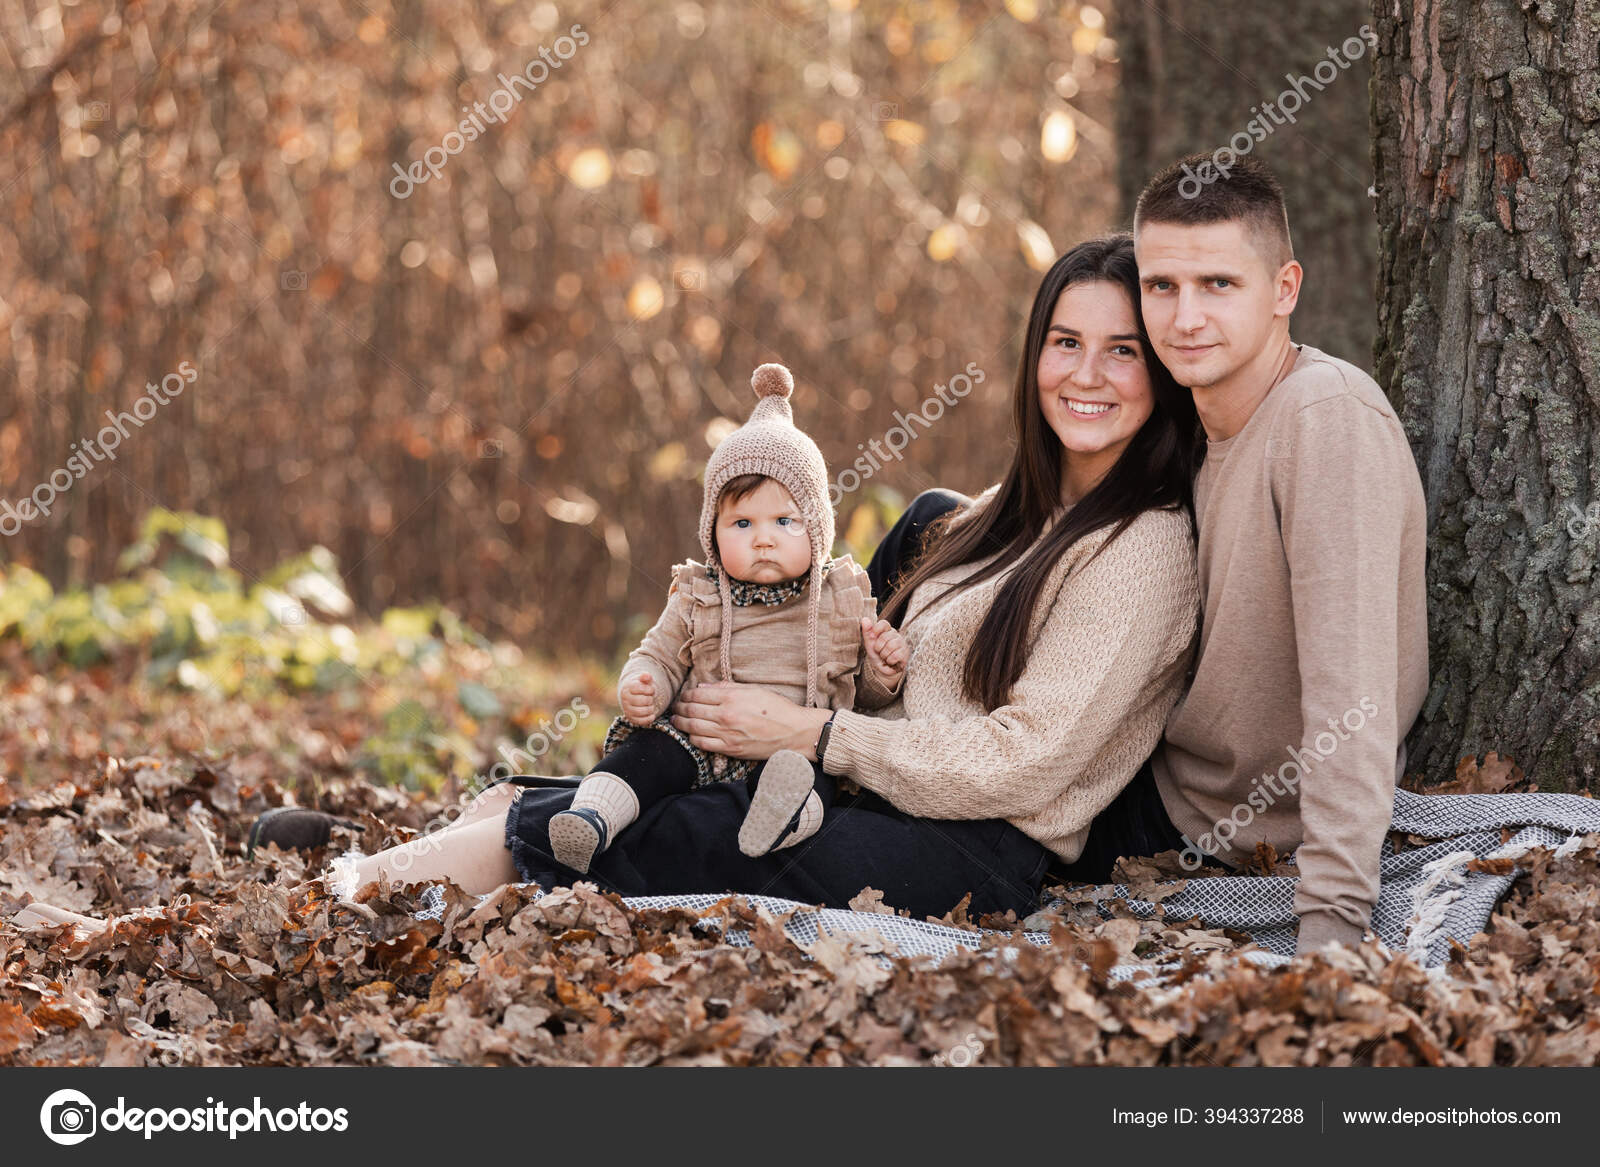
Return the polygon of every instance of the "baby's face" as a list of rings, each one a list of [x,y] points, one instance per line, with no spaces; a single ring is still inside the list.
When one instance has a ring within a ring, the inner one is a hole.
[[[810,568],[812,560],[811,542],[801,514],[789,492],[774,480],[768,480],[750,494],[734,502],[724,497],[719,508],[716,526],[717,547],[723,567],[733,578],[756,583],[774,583],[799,577]]]

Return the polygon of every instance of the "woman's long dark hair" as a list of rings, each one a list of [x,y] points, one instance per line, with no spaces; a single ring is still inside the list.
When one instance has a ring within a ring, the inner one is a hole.
[[[1014,458],[993,500],[969,521],[955,522],[958,511],[930,527],[924,554],[897,585],[882,614],[891,619],[903,614],[917,585],[942,572],[995,555],[993,561],[945,593],[943,599],[1016,566],[1001,586],[964,660],[963,695],[991,710],[1006,703],[1028,660],[1030,621],[1053,567],[1077,540],[1108,525],[1114,527],[1102,550],[1148,508],[1186,509],[1193,524],[1192,478],[1198,463],[1200,428],[1191,395],[1174,381],[1151,347],[1140,309],[1140,288],[1131,235],[1117,234],[1081,243],[1057,260],[1044,277],[1034,300],[1013,396],[1014,429],[1019,438]],[[1154,410],[1111,469],[1034,548],[1049,518],[1061,508],[1063,446],[1044,417],[1039,403],[1037,377],[1039,360],[1058,298],[1068,287],[1087,282],[1102,282],[1125,291],[1132,306],[1153,391]]]

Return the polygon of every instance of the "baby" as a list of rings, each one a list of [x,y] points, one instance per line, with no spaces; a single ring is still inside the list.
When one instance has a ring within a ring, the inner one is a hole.
[[[550,817],[549,838],[555,859],[580,873],[650,804],[707,782],[749,780],[756,784],[737,843],[752,858],[800,842],[814,834],[834,796],[834,782],[796,750],[781,750],[764,763],[708,753],[695,746],[666,716],[681,689],[722,679],[757,684],[807,706],[833,709],[880,708],[897,698],[908,654],[905,639],[885,621],[877,620],[867,574],[848,557],[829,558],[834,536],[826,465],[816,444],[792,423],[792,376],[783,365],[765,364],[755,371],[751,383],[759,399],[747,423],[718,445],[706,467],[699,538],[707,560],[676,565],[666,608],[622,670],[619,686],[620,717],[610,726],[601,761],[579,786],[570,808]]]

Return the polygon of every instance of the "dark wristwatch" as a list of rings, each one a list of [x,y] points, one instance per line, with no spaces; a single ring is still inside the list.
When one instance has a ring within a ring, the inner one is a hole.
[[[834,719],[837,715],[837,710],[835,710],[820,731],[815,747],[818,765],[823,765],[823,755],[831,734]]]

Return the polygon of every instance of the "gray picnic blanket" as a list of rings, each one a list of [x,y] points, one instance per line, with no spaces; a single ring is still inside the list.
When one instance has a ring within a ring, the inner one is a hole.
[[[1371,924],[1378,938],[1393,951],[1406,953],[1422,967],[1435,968],[1446,962],[1451,938],[1464,944],[1487,925],[1492,911],[1516,877],[1466,869],[1472,859],[1516,858],[1539,846],[1570,854],[1588,834],[1600,832],[1600,800],[1549,793],[1426,796],[1396,789],[1391,830],[1440,841],[1398,852],[1386,838],[1380,865],[1380,889]],[[1120,883],[1098,898],[1101,914],[1110,919],[1112,901],[1136,915],[1182,921],[1196,916],[1207,928],[1228,928],[1251,935],[1262,951],[1254,956],[1258,964],[1280,964],[1294,955],[1297,921],[1292,909],[1296,880],[1293,876],[1222,876],[1187,880],[1183,889],[1157,903],[1137,897]],[[878,944],[885,953],[943,958],[962,948],[976,948],[985,933],[885,914],[815,907],[769,896],[743,895],[751,905],[776,916],[791,912],[785,932],[804,948],[823,935],[852,935]],[[703,912],[727,898],[725,894],[624,897],[624,903],[634,909],[680,907]],[[750,944],[747,932],[728,927],[724,940],[735,947]],[[1024,938],[1037,946],[1051,943],[1048,931],[1023,931]],[[422,915],[438,915],[443,897],[426,901]],[[1046,911],[1065,902],[1053,898],[1040,905]],[[718,927],[714,913],[705,924]],[[1503,842],[1506,827],[1516,832]],[[1131,975],[1123,967],[1112,974]]]

